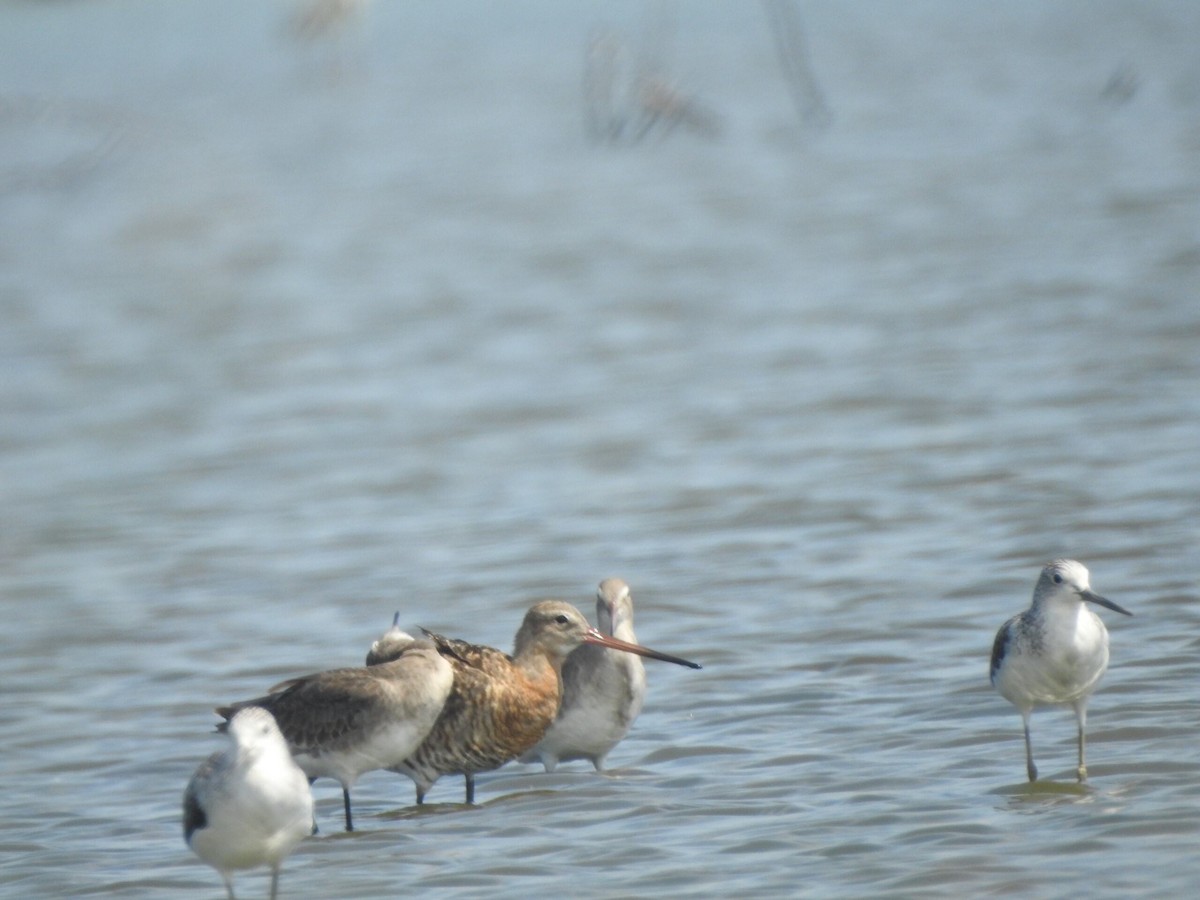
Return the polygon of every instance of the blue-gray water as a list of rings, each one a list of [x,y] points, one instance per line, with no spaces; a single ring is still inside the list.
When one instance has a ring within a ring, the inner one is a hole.
[[[478,808],[461,808],[460,779],[445,779],[416,813],[407,780],[375,772],[356,789],[358,834],[340,834],[337,786],[316,784],[321,835],[302,844],[283,870],[283,896],[300,898],[606,896],[1181,896],[1197,883],[1200,455],[1200,7],[1193,3],[801,4],[807,49],[830,116],[802,121],[785,87],[762,6],[747,4],[378,4],[337,37],[290,38],[286,3],[90,2],[0,5],[0,600],[4,608],[0,896],[219,897],[219,879],[183,846],[179,798],[194,765],[220,744],[209,708],[311,670],[356,663],[399,608],[403,621],[505,648],[530,601],[560,595],[590,612],[596,582],[615,574],[633,585],[641,641],[703,662],[703,672],[651,664],[647,708],[603,777],[576,763],[549,777],[519,765],[480,778]],[[999,623],[1026,605],[1040,564],[1066,554],[1086,562],[1095,588],[1136,613],[1109,615],[1113,666],[1090,708],[1090,788],[1073,789],[1074,721],[1066,710],[1034,715],[1035,754],[1049,786],[1026,789],[1019,715],[987,686],[987,653]],[[720,121],[716,134],[677,130],[614,146],[585,139],[581,95],[586,44],[598,26],[654,51],[663,70]],[[243,896],[263,895],[265,874],[239,876]]]

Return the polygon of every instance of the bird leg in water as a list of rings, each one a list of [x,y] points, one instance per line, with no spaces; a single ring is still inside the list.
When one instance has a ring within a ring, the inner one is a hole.
[[[1085,762],[1085,741],[1086,706],[1082,700],[1075,705],[1078,725],[1078,766],[1077,771],[1078,779],[1081,783],[1087,780],[1087,770]]]
[[[1027,760],[1027,772],[1030,783],[1037,781],[1038,771],[1033,759],[1030,730],[1030,717],[1028,713],[1023,716],[1024,722],[1024,737]]]

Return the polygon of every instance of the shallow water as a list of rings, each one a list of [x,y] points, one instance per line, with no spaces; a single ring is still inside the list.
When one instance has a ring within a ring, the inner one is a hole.
[[[304,671],[356,663],[400,608],[403,622],[506,648],[530,600],[554,594],[590,610],[596,582],[616,574],[632,583],[641,641],[703,662],[700,673],[652,663],[646,710],[601,777],[576,762],[549,777],[526,765],[479,777],[478,807],[462,808],[460,779],[445,779],[417,812],[408,780],[374,772],[355,790],[358,833],[339,834],[337,787],[316,784],[321,835],[302,844],[283,871],[285,897],[369,897],[434,889],[439,896],[1077,896],[1183,895],[1200,878],[1197,733],[1200,386],[1200,10],[1192,3],[1023,3],[966,12],[954,4],[802,5],[808,48],[832,115],[824,126],[795,115],[760,10],[735,3],[649,15],[641,5],[377,5],[339,36],[302,44],[286,35],[286,4],[94,2],[0,6],[0,587],[8,635],[0,665],[9,748],[0,811],[0,896],[218,897],[220,881],[182,845],[178,804],[189,773],[217,745],[210,708]],[[1047,782],[1026,786],[1018,714],[987,686],[987,654],[999,623],[1026,605],[1041,562],[1068,554],[1086,562],[1095,588],[1136,614],[1111,616],[1112,667],[1089,712],[1089,786],[1073,785],[1074,722],[1066,710],[1034,715],[1035,754]],[[584,139],[579,85],[588,33],[599,23],[657,47],[663,66],[722,120],[716,136],[679,130],[632,145],[599,146]],[[237,879],[247,897],[266,891],[261,872]]]

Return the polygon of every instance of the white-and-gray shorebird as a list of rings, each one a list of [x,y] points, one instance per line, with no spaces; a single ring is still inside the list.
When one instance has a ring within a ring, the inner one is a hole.
[[[553,772],[559,762],[588,759],[598,772],[603,769],[606,756],[626,735],[643,707],[646,690],[645,667],[640,657],[590,644],[582,644],[570,654],[562,667],[563,695],[558,715],[540,742],[520,759],[522,763],[542,762],[546,772]],[[633,603],[629,586],[620,578],[607,578],[599,584],[596,603],[598,631],[627,642],[638,643],[633,626]]]
[[[430,641],[411,641],[389,661],[378,665],[330,670],[286,681],[272,688],[267,695],[216,709],[226,719],[245,707],[263,707],[273,714],[297,763],[311,779],[324,776],[336,779],[342,785],[346,831],[353,830],[349,790],[363,773],[399,765],[415,751],[433,727],[449,695],[454,678],[453,669]]]
[[[285,740],[270,712],[257,708],[241,710],[229,720],[227,730],[233,746],[211,755],[197,770],[187,785],[183,802],[183,829],[186,842],[202,860],[217,870],[224,882],[229,899],[233,900],[232,871],[264,865],[271,866],[271,899],[277,896],[280,865],[297,844],[312,831],[313,805],[308,778],[292,759]]]
[[[1030,739],[1030,719],[1034,707],[1046,705],[1069,705],[1074,709],[1078,727],[1078,780],[1086,780],[1085,735],[1087,701],[1107,669],[1109,654],[1109,635],[1101,619],[1084,604],[1090,602],[1129,616],[1131,612],[1090,590],[1088,569],[1075,560],[1059,559],[1047,564],[1040,573],[1030,608],[1008,620],[999,630],[994,641],[990,666],[991,684],[1022,714],[1029,781],[1037,780]]]

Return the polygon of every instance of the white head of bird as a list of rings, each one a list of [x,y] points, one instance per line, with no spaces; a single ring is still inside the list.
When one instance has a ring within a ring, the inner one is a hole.
[[[267,710],[256,707],[249,707],[238,712],[228,723],[225,730],[232,739],[239,757],[246,762],[252,762],[264,754],[275,753],[288,754],[287,745],[275,719]]]
[[[1088,568],[1075,560],[1061,559],[1052,562],[1044,567],[1035,587],[1032,604],[1032,608],[1044,610],[1052,604],[1068,604],[1074,608],[1087,601],[1128,615],[1127,611],[1091,590]]]

